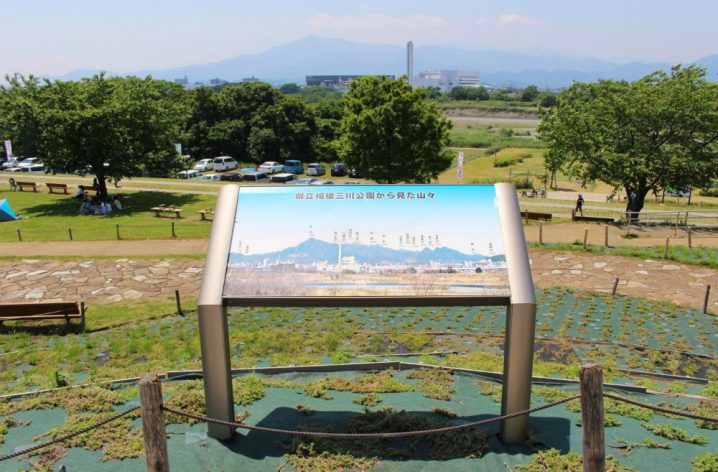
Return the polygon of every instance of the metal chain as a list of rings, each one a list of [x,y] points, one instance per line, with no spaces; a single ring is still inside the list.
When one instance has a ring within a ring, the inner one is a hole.
[[[488,419],[463,424],[425,430],[381,433],[335,433],[315,431],[299,431],[265,427],[221,420],[184,412],[165,406],[161,408],[170,413],[200,421],[256,431],[305,437],[345,439],[381,438],[383,439],[418,436],[445,433],[478,427],[550,408],[580,398],[579,394],[540,406]]]
[[[664,413],[705,421],[718,422],[718,418],[707,417],[679,411],[648,404],[646,404],[633,400],[625,398],[609,393],[603,393],[604,397],[631,404],[644,408]]]
[[[135,406],[121,413],[84,428],[67,434],[47,442],[35,445],[0,457],[0,462],[52,445],[59,443],[92,430],[98,428],[125,416],[140,408],[139,406]]]

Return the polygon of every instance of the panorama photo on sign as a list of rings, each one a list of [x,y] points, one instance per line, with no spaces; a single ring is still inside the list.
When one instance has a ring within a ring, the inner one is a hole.
[[[477,185],[364,185],[336,187],[329,190],[315,186],[275,187],[241,187],[238,196],[234,228],[224,288],[224,298],[263,297],[397,297],[505,296],[509,295],[506,262],[494,187]]]

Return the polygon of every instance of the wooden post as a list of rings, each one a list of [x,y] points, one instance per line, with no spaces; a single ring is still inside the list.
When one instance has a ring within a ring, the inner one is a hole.
[[[85,328],[85,312],[86,314],[85,302],[81,300],[80,304],[81,324],[83,331]]]
[[[171,222],[171,234],[172,238],[174,238],[176,237],[175,230],[175,223],[173,222]]]
[[[617,277],[614,282],[613,287],[611,293],[612,296],[615,296],[619,282],[619,278]]]
[[[687,230],[688,236],[688,247],[691,248],[692,248],[692,230],[689,226]]]
[[[594,364],[588,364],[580,367],[580,385],[583,440],[583,472],[605,472],[604,414],[604,408],[602,386],[602,370],[600,365]]]
[[[711,286],[707,285],[706,287],[704,299],[703,309],[703,313],[706,314],[708,313],[708,306]]]
[[[179,290],[176,289],[175,292],[176,301],[177,311],[179,315],[184,316],[184,314],[181,307],[180,299],[180,295]]]
[[[119,224],[116,224],[116,239],[119,240],[121,239],[120,234],[120,228]]]
[[[539,225],[539,242],[542,246],[543,244],[543,225],[541,222]]]
[[[69,240],[72,241],[73,241],[73,236],[71,228],[68,228],[68,232]]]
[[[587,227],[584,231],[583,246],[584,249],[586,249],[587,243],[588,233],[588,229]]]
[[[668,259],[669,249],[669,242],[670,238],[668,236],[666,239],[664,251],[664,259]]]
[[[607,248],[609,245],[609,228],[607,224],[605,227],[604,242],[604,244]]]
[[[17,231],[18,238],[21,243],[23,241],[21,233],[21,230],[19,229],[15,230]]]
[[[169,472],[169,464],[167,442],[162,404],[162,396],[161,383],[157,374],[148,374],[139,380],[140,399],[144,438],[144,446],[148,472]]]

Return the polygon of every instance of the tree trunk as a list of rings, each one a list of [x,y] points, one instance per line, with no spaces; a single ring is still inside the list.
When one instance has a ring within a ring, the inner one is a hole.
[[[103,176],[97,178],[99,189],[97,193],[98,196],[104,201],[106,201],[108,196],[107,188],[106,183],[106,178]]]
[[[628,190],[627,195],[626,220],[630,222],[638,221],[640,212],[644,206],[645,202],[645,198],[648,192],[647,190],[635,191]]]

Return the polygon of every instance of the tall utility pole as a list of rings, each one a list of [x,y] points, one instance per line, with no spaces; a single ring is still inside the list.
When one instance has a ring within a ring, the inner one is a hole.
[[[408,82],[413,88],[413,42],[409,41],[407,44],[407,70]]]

